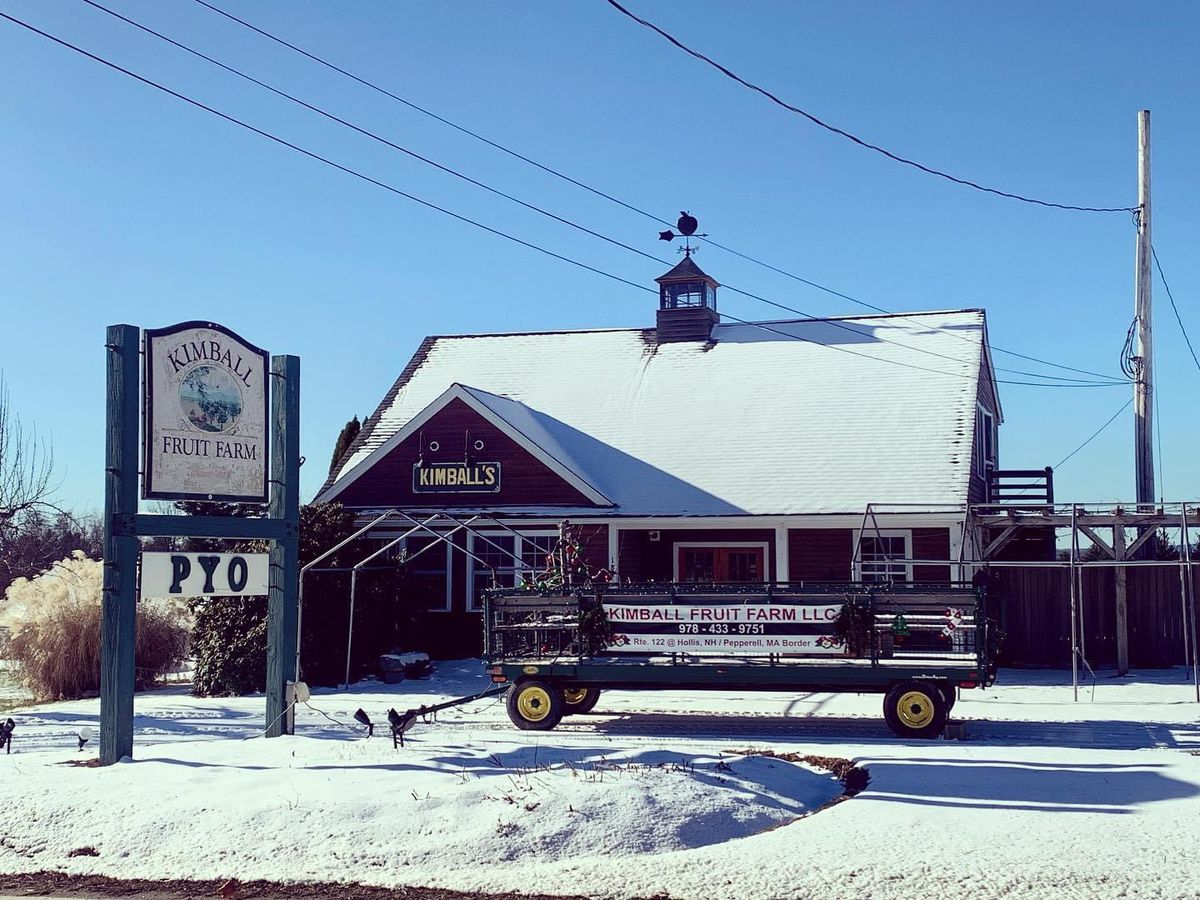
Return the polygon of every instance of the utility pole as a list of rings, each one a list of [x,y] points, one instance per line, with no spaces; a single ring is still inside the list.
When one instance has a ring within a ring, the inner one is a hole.
[[[1137,334],[1134,393],[1135,437],[1135,473],[1137,512],[1152,511],[1155,499],[1155,485],[1153,455],[1153,348],[1151,310],[1151,269],[1150,110],[1140,110],[1138,114],[1138,167],[1139,193],[1135,271],[1135,315]],[[1127,573],[1122,563],[1126,557],[1124,527],[1117,523],[1113,528],[1113,551],[1118,564],[1115,580],[1115,600],[1117,656],[1117,675],[1123,676],[1129,673],[1127,595]]]
[[[1153,432],[1153,347],[1151,303],[1151,250],[1150,141],[1150,110],[1140,110],[1138,114],[1138,159],[1139,197],[1137,221],[1135,311],[1137,326],[1137,375],[1134,386],[1136,497],[1139,512],[1147,511],[1144,506],[1154,507],[1155,495]]]

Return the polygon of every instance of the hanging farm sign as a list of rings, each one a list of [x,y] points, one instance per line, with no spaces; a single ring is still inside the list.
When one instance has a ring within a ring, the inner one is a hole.
[[[144,365],[144,498],[265,502],[267,498],[268,447],[268,354],[222,326],[204,322],[188,322],[166,328],[145,330]]]
[[[604,609],[612,628],[613,638],[608,647],[609,652],[652,654],[683,653],[696,655],[841,654],[845,648],[844,642],[835,635],[834,625],[843,604],[839,602],[828,604],[740,604],[736,605],[674,604],[670,605],[605,603]]]
[[[501,462],[420,462],[413,465],[413,493],[494,493],[501,489]]]

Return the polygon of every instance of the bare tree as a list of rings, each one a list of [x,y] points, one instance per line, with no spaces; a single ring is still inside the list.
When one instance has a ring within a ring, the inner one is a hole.
[[[20,528],[23,521],[32,513],[56,514],[61,512],[55,501],[55,495],[58,485],[54,478],[54,457],[50,445],[38,435],[35,429],[26,430],[19,416],[12,408],[6,384],[0,377],[0,536],[7,535]]]

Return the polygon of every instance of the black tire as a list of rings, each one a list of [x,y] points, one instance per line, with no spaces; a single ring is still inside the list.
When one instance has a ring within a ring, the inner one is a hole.
[[[957,688],[952,682],[940,682],[939,686],[946,704],[946,708],[947,718],[950,715],[957,701]]]
[[[890,730],[898,737],[929,739],[938,737],[944,729],[948,713],[946,699],[938,683],[916,680],[898,682],[886,694],[884,700],[884,717]]]
[[[585,714],[592,711],[600,698],[600,689],[593,687],[563,688],[563,694],[565,710],[564,715]]]
[[[522,730],[548,731],[554,728],[561,720],[565,711],[565,702],[561,688],[552,685],[547,682],[534,679],[529,679],[517,683],[506,693],[506,707],[509,718],[516,727]]]

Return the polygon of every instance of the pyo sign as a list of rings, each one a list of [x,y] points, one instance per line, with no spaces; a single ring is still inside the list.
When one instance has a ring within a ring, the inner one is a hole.
[[[141,582],[141,599],[173,597],[256,595],[265,595],[268,591],[269,562],[267,553],[193,553],[143,552],[142,557]]]

